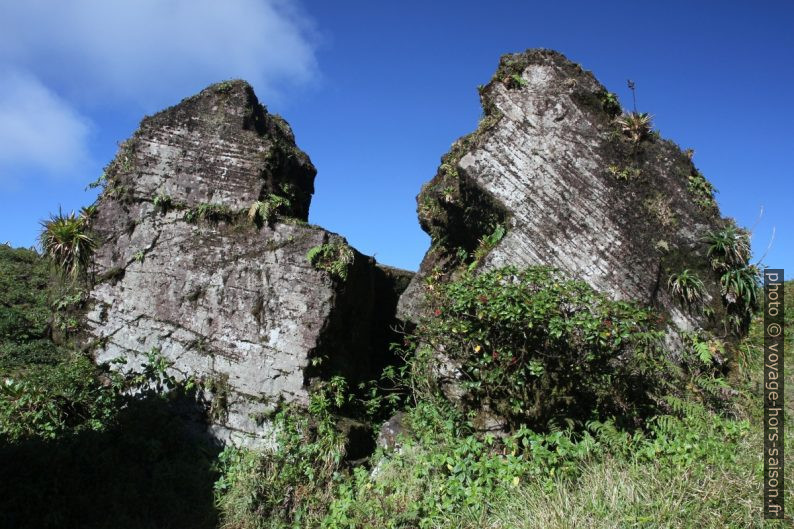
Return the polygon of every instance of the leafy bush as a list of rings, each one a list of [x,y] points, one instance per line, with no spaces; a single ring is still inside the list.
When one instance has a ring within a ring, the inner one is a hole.
[[[68,358],[52,366],[46,365],[29,368],[16,376],[6,376],[0,383],[0,438],[15,440],[30,437],[53,438],[67,431],[76,432],[87,429],[101,430],[115,413],[116,395],[113,390],[101,384],[97,378],[99,371],[89,359],[71,353]]]
[[[429,300],[432,316],[423,320],[410,340],[408,350],[419,345],[416,355],[410,359],[421,399],[445,390],[443,379],[439,386],[439,362],[446,364],[453,370],[447,385],[455,388],[446,392],[462,391],[461,403],[473,409],[488,408],[511,422],[545,428],[550,421],[559,424],[613,414],[636,421],[648,414],[651,402],[649,393],[664,375],[659,331],[655,330],[651,314],[628,303],[612,301],[597,293],[584,282],[565,280],[555,270],[539,267],[523,270],[507,267],[476,276],[466,276],[457,281],[432,288]]]
[[[49,303],[50,272],[48,262],[34,250],[22,249],[13,249],[6,245],[0,245],[0,376],[8,374],[29,365],[57,363],[62,353],[50,339],[50,324],[52,313]]]
[[[40,241],[44,252],[63,274],[75,279],[83,276],[87,273],[96,245],[95,241],[88,232],[86,217],[76,216],[73,212],[66,214],[60,212],[56,215],[52,215],[49,220],[42,222],[42,232],[40,236]]]
[[[342,281],[346,281],[349,270],[354,261],[355,255],[351,247],[343,242],[336,242],[321,245],[311,248],[307,254],[307,259],[314,268],[328,272],[331,276]]]

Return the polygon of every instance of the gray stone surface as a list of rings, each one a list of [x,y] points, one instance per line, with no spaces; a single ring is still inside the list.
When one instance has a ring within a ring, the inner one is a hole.
[[[95,261],[96,284],[91,291],[87,327],[98,363],[121,357],[128,361],[127,370],[140,366],[154,347],[173,364],[171,371],[181,378],[191,376],[205,383],[212,429],[219,438],[242,440],[268,433],[264,416],[278,401],[306,403],[312,382],[339,373],[354,382],[372,376],[384,361],[386,328],[401,290],[392,277],[411,278],[401,271],[389,274],[356,251],[345,281],[313,267],[306,258],[310,249],[321,244],[347,244],[341,237],[305,223],[315,172],[307,156],[297,149],[287,123],[266,113],[247,84],[237,81],[213,86],[144,121],[107,169],[107,180],[92,227],[101,242]],[[250,222],[245,212],[252,203],[274,193],[291,201],[283,216],[257,226]],[[205,202],[224,207],[221,215],[188,222],[185,216]],[[171,208],[158,208],[154,201],[159,194],[171,197]]]
[[[718,286],[705,255],[704,234],[724,224],[715,205],[703,205],[703,197],[690,190],[689,178],[697,172],[689,157],[674,144],[654,134],[637,144],[620,134],[604,100],[606,90],[593,76],[558,53],[546,50],[531,50],[503,57],[494,79],[480,91],[485,116],[476,132],[457,141],[443,160],[434,179],[425,185],[417,198],[420,221],[434,243],[399,304],[398,313],[402,319],[415,321],[421,314],[424,280],[435,268],[450,276],[459,262],[455,255],[461,248],[471,254],[486,235],[500,222],[506,229],[506,236],[479,262],[480,270],[507,265],[550,265],[583,280],[615,298],[632,300],[658,308],[674,329],[710,325],[702,316],[684,310],[669,294],[665,285],[670,274],[688,268],[697,272],[706,285],[706,298],[719,317],[723,312]],[[626,169],[639,170],[626,178],[616,174]]]

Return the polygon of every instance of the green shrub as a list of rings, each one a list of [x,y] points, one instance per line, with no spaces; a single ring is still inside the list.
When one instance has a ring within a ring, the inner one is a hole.
[[[420,398],[428,398],[441,389],[436,380],[436,363],[447,361],[455,371],[453,384],[465,392],[461,402],[474,409],[486,407],[512,423],[544,428],[551,422],[559,424],[612,414],[638,421],[650,411],[650,392],[663,376],[662,352],[659,344],[661,337],[651,314],[628,303],[612,301],[596,292],[584,282],[565,280],[555,270],[539,267],[523,270],[508,267],[475,276],[466,276],[457,281],[433,288],[428,301],[432,315],[422,321],[409,342],[408,352],[415,345],[419,346],[415,355],[410,357]]]
[[[339,242],[323,244],[310,249],[307,254],[307,259],[314,268],[328,272],[331,276],[339,280],[344,281],[347,279],[349,270],[353,263],[355,258],[354,252],[350,246],[341,241]]]
[[[102,429],[115,413],[116,396],[112,390],[100,384],[97,378],[99,372],[90,359],[71,353],[67,358],[57,364],[31,367],[15,376],[6,376],[0,383],[0,438],[15,440],[28,437],[53,438],[67,431],[79,431],[83,429]]]
[[[59,361],[62,352],[50,339],[50,321],[52,313],[49,303],[50,270],[47,261],[34,250],[22,249],[13,249],[6,245],[0,245],[0,376],[32,364],[51,364]]]
[[[76,216],[73,212],[66,214],[60,212],[56,215],[52,215],[49,220],[42,222],[42,231],[40,235],[40,242],[45,255],[49,258],[63,274],[75,280],[86,275],[97,243],[88,232],[86,217]]]

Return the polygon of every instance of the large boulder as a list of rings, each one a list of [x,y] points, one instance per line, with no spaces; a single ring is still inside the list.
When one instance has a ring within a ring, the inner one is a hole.
[[[565,275],[583,280],[613,298],[631,300],[657,308],[674,337],[677,331],[705,327],[721,331],[725,314],[718,281],[707,257],[706,234],[725,226],[713,197],[713,189],[693,165],[690,152],[683,152],[674,142],[662,139],[656,131],[642,126],[621,128],[620,117],[642,120],[641,114],[623,113],[618,101],[592,75],[557,52],[539,49],[503,56],[494,78],[479,89],[484,115],[476,131],[456,141],[444,158],[434,178],[423,187],[417,198],[419,221],[433,242],[416,275],[399,302],[398,313],[401,319],[416,322],[421,315],[427,277],[449,278],[464,269],[487,270],[507,265],[547,265],[561,270]],[[690,310],[667,289],[668,278],[685,270],[697,275],[704,283],[703,305],[711,310]]]
[[[105,172],[106,183],[90,227],[99,239],[86,328],[98,363],[127,359],[127,369],[139,368],[154,350],[172,365],[168,370],[179,377],[197,379],[209,392],[211,426],[218,438],[242,440],[266,432],[265,416],[279,402],[306,403],[313,381],[340,374],[353,383],[372,377],[386,360],[388,328],[398,297],[411,275],[379,266],[347,245],[342,237],[306,223],[316,170],[307,156],[296,147],[291,129],[282,118],[268,113],[245,82],[230,81],[212,86],[175,106],[143,120],[139,130],[125,142]]]

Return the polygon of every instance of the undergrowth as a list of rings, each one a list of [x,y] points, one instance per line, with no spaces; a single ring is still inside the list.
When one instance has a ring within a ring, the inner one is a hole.
[[[482,432],[472,410],[455,404],[440,392],[428,393],[427,381],[418,380],[409,360],[401,378],[410,396],[402,421],[403,432],[394,448],[379,447],[367,465],[352,466],[336,463],[323,475],[321,493],[306,500],[300,522],[249,511],[243,519],[229,516],[229,498],[250,497],[253,487],[267,487],[270,492],[285,490],[283,484],[271,487],[277,468],[259,466],[258,477],[240,485],[232,496],[222,489],[215,492],[225,527],[428,528],[693,528],[791,527],[791,520],[763,522],[761,508],[761,431],[760,416],[761,336],[755,321],[750,336],[737,347],[736,367],[727,379],[717,367],[728,353],[723,343],[694,334],[684,340],[675,385],[656,388],[654,411],[637,427],[603,412],[573,428],[560,420],[535,430],[513,420],[513,427],[496,435]],[[537,324],[540,334],[551,332],[578,346],[574,349],[585,356],[588,332],[599,339],[607,328],[614,332],[605,345],[620,337],[629,349],[635,343],[647,315],[635,308],[614,306],[578,285],[558,280],[546,269],[517,275],[538,280],[523,299],[527,314],[499,313],[520,290],[521,280],[513,277],[505,289],[505,279],[512,275],[485,274],[446,286],[434,285],[437,296],[448,298],[434,309],[419,336],[443,342],[446,353],[465,344],[468,351],[457,359],[475,363],[480,371],[500,369],[491,347],[496,340],[515,339],[516,329],[503,326],[509,321],[524,329],[519,341],[525,341]],[[576,317],[578,306],[592,315],[611,309],[612,326],[606,327],[603,319],[593,319],[591,331],[576,325],[571,337],[548,310],[561,310],[568,317]],[[310,444],[318,441],[302,437],[303,443],[288,443],[275,450],[279,461],[315,461]],[[527,370],[520,377],[535,377],[540,371],[510,348],[501,378],[514,381],[521,370],[509,363],[516,356]],[[481,299],[489,281],[500,283],[499,296]],[[225,475],[245,474],[246,462],[224,466]],[[570,303],[571,292],[584,293],[583,304]],[[487,349],[477,340],[464,341],[474,336],[491,341]],[[717,399],[705,397],[703,387],[713,388]],[[787,311],[787,329],[792,329],[794,310]],[[480,375],[473,369],[465,379],[470,384]],[[244,451],[249,459],[274,458]],[[788,283],[787,290],[794,295],[794,283]],[[790,434],[786,446],[794,448]]]
[[[177,383],[160,351],[152,350],[142,371],[114,375],[50,339],[53,304],[48,288],[50,268],[35,252],[0,247],[0,463],[0,525],[19,527],[79,527],[371,528],[719,528],[792,527],[791,519],[763,522],[761,506],[762,334],[757,316],[750,322],[749,335],[735,347],[695,332],[683,337],[677,367],[663,362],[653,314],[631,305],[612,302],[548,269],[506,269],[463,277],[454,283],[428,285],[433,299],[429,316],[401,346],[407,364],[389,370],[381,380],[352,389],[339,376],[313,387],[307,410],[283,405],[268,419],[272,434],[267,446],[255,449],[228,446],[220,455],[192,439],[175,420],[174,406],[190,397],[192,381]],[[367,423],[400,405],[404,413],[395,446],[381,446],[366,460],[351,461],[351,413]],[[720,271],[747,263],[741,238],[723,237],[710,253]],[[458,367],[446,390],[427,378],[427,360],[443,354]],[[477,411],[484,404],[504,421],[500,430],[485,431]],[[789,392],[794,309],[786,311]],[[794,453],[790,428],[785,442],[788,453]],[[461,400],[448,391],[457,387],[467,395]],[[794,283],[788,282],[785,291],[794,300]],[[728,286],[727,295],[750,295]]]

